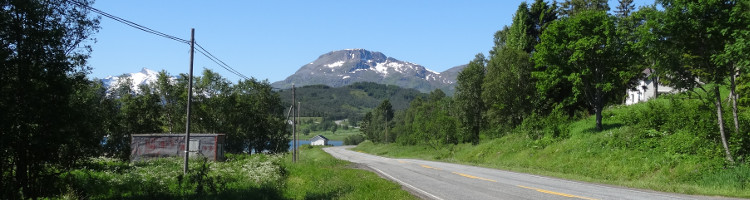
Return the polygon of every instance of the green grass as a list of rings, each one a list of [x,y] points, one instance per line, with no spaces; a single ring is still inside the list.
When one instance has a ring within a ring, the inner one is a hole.
[[[404,190],[397,184],[379,177],[375,173],[358,169],[352,169],[353,164],[349,162],[336,159],[326,153],[319,147],[305,146],[301,147],[299,163],[291,163],[290,159],[286,158],[283,164],[288,171],[289,174],[286,180],[286,188],[283,196],[292,199],[416,199]]]
[[[711,117],[710,113],[689,114],[701,109],[689,105],[681,107],[687,114],[678,113],[674,116],[646,117],[645,121],[633,122],[634,116],[645,110],[661,106],[667,109],[672,106],[667,99],[657,99],[654,105],[642,104],[612,107],[604,111],[604,130],[600,132],[595,131],[594,117],[590,117],[568,124],[569,136],[561,138],[544,137],[540,139],[532,139],[522,132],[513,132],[496,139],[485,139],[476,146],[469,144],[448,145],[436,148],[426,145],[404,146],[397,144],[376,144],[366,141],[354,149],[373,154],[401,158],[414,158],[458,163],[593,182],[670,192],[713,196],[750,197],[750,166],[747,162],[731,166],[725,162],[720,144],[715,138],[714,122],[702,120]],[[731,111],[725,119],[731,120]],[[733,146],[740,146],[738,142]]]
[[[303,122],[307,122],[310,121],[315,123],[319,123],[323,121],[323,118],[321,117],[300,117],[297,119]]]
[[[408,193],[402,190],[399,185],[381,178],[369,171],[352,168],[352,163],[336,159],[318,148],[303,146],[299,163],[291,163],[291,155],[265,155],[261,154],[249,155],[227,155],[228,159],[224,162],[204,162],[198,159],[190,161],[191,173],[187,176],[182,175],[182,158],[164,158],[132,163],[103,158],[94,158],[89,165],[62,175],[61,179],[68,190],[61,195],[51,199],[383,199],[416,199]]]
[[[329,140],[342,141],[347,137],[351,135],[354,135],[361,134],[360,129],[354,128],[349,128],[348,130],[344,130],[340,127],[335,133],[335,134],[330,131],[313,131],[311,132],[307,135],[301,134],[297,136],[302,140],[308,140],[313,137],[317,135],[321,135],[329,139]]]
[[[283,171],[280,166],[281,156],[253,155],[227,155],[227,162],[205,162],[200,159],[193,159],[190,163],[190,172],[187,176],[183,176],[183,160],[175,157],[155,159],[141,162],[130,163],[104,158],[97,158],[89,165],[62,175],[62,179],[66,181],[68,191],[58,198],[69,199],[176,199],[182,198],[193,199],[237,199],[241,198],[256,199],[279,199],[281,195]]]
[[[378,155],[400,158],[413,158],[449,162],[500,169],[591,182],[601,183],[669,192],[714,196],[749,197],[748,182],[750,178],[750,168],[746,165],[716,172],[712,171],[701,171],[707,168],[701,163],[690,159],[680,162],[675,161],[673,157],[668,155],[656,155],[624,150],[599,150],[585,146],[589,141],[583,139],[566,141],[543,148],[537,149],[526,148],[534,145],[525,138],[514,136],[509,136],[504,138],[483,142],[475,147],[469,144],[462,144],[436,149],[424,145],[410,146],[403,146],[396,144],[374,144],[368,141],[359,145],[356,150]]]

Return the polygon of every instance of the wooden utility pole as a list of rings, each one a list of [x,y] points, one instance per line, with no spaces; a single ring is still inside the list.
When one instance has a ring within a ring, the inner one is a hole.
[[[189,78],[189,82],[187,103],[186,126],[185,147],[184,166],[183,170],[184,174],[188,174],[189,147],[190,141],[190,132],[191,104],[192,98],[193,76],[193,71],[194,49],[194,27],[191,31],[190,51]]]
[[[301,110],[301,104],[300,102],[296,102],[298,103],[297,112],[297,117],[300,122],[301,120],[300,116]],[[297,149],[296,147],[295,152],[296,150],[297,160],[299,160],[300,154],[299,150],[298,149],[298,148]],[[297,143],[297,147],[299,145],[299,143]],[[297,142],[296,140],[295,142]]]
[[[296,114],[295,114],[297,110],[295,109],[294,108],[293,103],[296,102],[296,89],[293,83],[292,88],[292,109],[294,110],[292,113],[292,122],[293,142],[293,162],[296,162],[297,160],[297,145],[296,126]]]

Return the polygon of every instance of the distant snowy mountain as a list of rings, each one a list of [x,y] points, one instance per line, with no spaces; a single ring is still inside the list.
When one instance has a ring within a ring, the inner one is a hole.
[[[132,90],[137,92],[136,93],[140,92],[139,85],[146,85],[157,81],[158,76],[159,72],[146,68],[142,68],[142,70],[138,72],[124,74],[120,76],[108,76],[102,80],[104,86],[108,88],[108,91],[112,91],[116,88],[121,84],[125,82],[122,82],[128,78],[133,82]]]
[[[424,92],[428,92],[436,89],[440,89],[449,94],[453,93],[455,81],[455,69],[447,71],[449,74],[446,76],[438,72],[433,71],[414,63],[399,60],[386,56],[382,53],[360,49],[347,49],[332,52],[322,55],[316,60],[303,66],[294,74],[284,80],[273,83],[272,86],[280,88],[289,88],[294,84],[298,86],[321,84],[336,87],[343,86],[358,82],[373,82],[383,84],[397,85],[404,88],[413,88]]]

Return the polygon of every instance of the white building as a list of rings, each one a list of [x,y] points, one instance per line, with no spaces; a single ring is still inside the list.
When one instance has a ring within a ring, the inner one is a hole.
[[[310,139],[310,145],[313,146],[327,146],[328,144],[329,139],[321,135],[317,135]]]
[[[640,80],[638,85],[633,89],[628,90],[626,99],[625,104],[630,105],[635,104],[640,102],[644,102],[654,97],[654,83],[653,79],[649,78],[645,78]],[[659,84],[658,87],[658,94],[670,93],[674,93],[677,91],[670,87]],[[651,69],[646,69],[642,72],[644,75],[644,77],[649,77],[651,73]]]

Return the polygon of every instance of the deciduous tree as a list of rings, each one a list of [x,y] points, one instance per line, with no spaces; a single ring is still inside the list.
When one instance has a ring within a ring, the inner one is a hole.
[[[477,54],[474,60],[469,63],[467,67],[460,72],[457,78],[456,94],[455,95],[457,106],[459,110],[459,119],[461,122],[462,135],[468,136],[466,139],[474,144],[479,144],[479,133],[481,130],[483,124],[482,116],[485,107],[482,98],[482,94],[483,90],[482,85],[484,81],[485,71],[485,59],[483,54]]]
[[[531,62],[529,54],[520,49],[502,48],[499,54],[491,58],[487,65],[487,74],[482,85],[483,90],[482,95],[483,102],[488,107],[485,115],[489,123],[493,126],[510,128],[520,124],[532,112],[534,103],[532,98],[536,95],[535,84],[531,77],[531,73],[534,67],[533,63]]]
[[[611,95],[622,95],[622,89],[636,73],[621,55],[622,44],[618,42],[614,18],[603,11],[586,10],[569,17],[561,19],[552,23],[543,34],[541,42],[536,48],[536,52],[533,57],[536,65],[541,71],[532,73],[539,81],[536,87],[545,94],[551,94],[550,91],[561,90],[560,85],[570,85],[570,95],[565,96],[559,106],[573,105],[577,102],[584,102],[596,115],[596,130],[602,130],[602,117],[601,113],[605,105],[611,100]]]
[[[732,20],[732,13],[737,7],[737,1],[731,0],[710,0],[697,2],[693,1],[669,0],[661,0],[661,4],[664,9],[662,17],[664,21],[663,28],[657,37],[669,39],[665,41],[665,46],[678,50],[680,56],[678,64],[665,66],[659,69],[670,75],[670,80],[676,87],[686,89],[701,88],[713,97],[717,113],[717,122],[726,158],[729,162],[734,162],[728,141],[729,136],[725,131],[719,87],[725,79],[734,74],[734,65],[727,63],[715,62],[712,58],[722,54],[725,48],[731,41],[731,35],[737,28],[740,21]],[[713,84],[712,92],[709,92],[703,87],[707,84]]]
[[[85,137],[98,137],[90,133],[96,129],[80,125],[84,123],[96,127],[101,124],[93,118],[82,117],[87,115],[74,106],[91,105],[92,94],[85,91],[88,86],[85,76],[88,71],[86,63],[90,50],[89,41],[91,34],[98,30],[98,19],[88,17],[86,9],[74,2],[62,0],[36,1],[19,1],[1,0],[0,6],[0,95],[0,153],[0,199],[22,199],[33,198],[53,192],[54,188],[49,186],[57,179],[56,173],[64,171],[76,163],[93,148],[97,148],[98,142],[91,143],[91,139]],[[78,2],[86,6],[93,2],[83,0]]]

